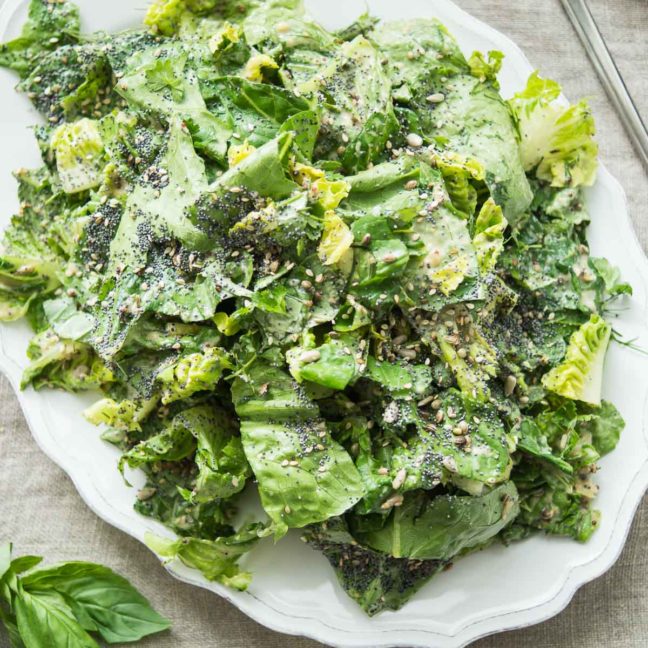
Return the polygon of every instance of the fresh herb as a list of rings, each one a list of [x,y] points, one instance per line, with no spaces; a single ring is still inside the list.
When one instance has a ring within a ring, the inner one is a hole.
[[[178,102],[182,100],[184,96],[184,90],[183,88],[184,82],[182,78],[176,76],[173,64],[170,60],[160,60],[146,71],[146,77],[150,90],[154,92],[162,92],[168,89],[173,100]]]
[[[99,647],[93,633],[109,644],[135,642],[145,637],[168,629],[171,623],[155,611],[144,597],[125,579],[106,567],[88,562],[70,562],[36,568],[43,559],[36,556],[12,557],[12,545],[8,543],[0,546],[0,619],[7,630],[12,648],[67,648],[71,646],[87,648]]]

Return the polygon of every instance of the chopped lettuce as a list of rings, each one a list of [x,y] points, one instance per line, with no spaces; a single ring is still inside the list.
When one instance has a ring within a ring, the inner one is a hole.
[[[158,374],[157,379],[162,387],[162,402],[166,404],[178,400],[185,399],[197,392],[213,390],[220,380],[225,370],[233,367],[227,355],[223,350],[216,348],[210,348],[202,353],[195,353],[182,357],[176,362],[166,367]]]
[[[52,136],[51,145],[55,155],[59,177],[64,190],[68,193],[75,193],[93,188],[100,184],[102,177],[103,144],[102,137],[96,122],[85,118],[75,123],[61,125],[54,132]]]
[[[407,496],[403,504],[394,509],[387,522],[379,529],[364,532],[359,530],[355,535],[362,544],[393,557],[421,560],[448,560],[468,550],[483,547],[515,519],[519,512],[517,488],[510,482],[478,497],[449,495],[430,496],[422,492]]]
[[[19,208],[6,229],[0,253],[0,321],[26,320],[33,330],[22,386],[100,392],[84,415],[121,454],[119,470],[144,474],[134,510],[168,528],[177,538],[148,537],[148,544],[165,560],[178,560],[212,580],[243,591],[253,578],[238,563],[262,538],[300,528],[304,540],[328,559],[343,589],[370,615],[399,608],[430,578],[464,554],[541,531],[585,541],[598,526],[595,475],[599,459],[619,443],[624,417],[600,396],[605,353],[613,334],[605,315],[633,291],[613,264],[590,255],[584,187],[594,182],[597,155],[592,117],[585,103],[566,106],[555,83],[532,74],[527,88],[506,102],[499,93],[500,52],[463,54],[453,35],[435,19],[382,23],[369,14],[332,33],[309,17],[301,0],[153,0],[140,30],[80,37],[78,10],[69,3],[32,0],[22,36],[0,47],[0,66],[12,68],[44,123],[35,130],[42,166],[17,172]],[[269,521],[234,526],[234,520],[253,520],[248,496],[257,497]]]
[[[284,372],[261,365],[253,365],[248,376],[248,383],[238,379],[231,389],[237,412],[241,419],[241,432],[244,450],[258,482],[262,504],[275,525],[275,535],[279,537],[290,527],[301,527],[339,515],[351,507],[362,497],[363,491],[361,480],[349,455],[330,435],[325,422],[318,415],[318,408]]]
[[[149,7],[143,22],[152,29],[156,33],[160,33],[166,35],[171,35],[177,30],[179,21],[186,7],[186,0],[155,0]]]
[[[522,159],[526,171],[535,170],[537,177],[556,187],[592,185],[596,177],[598,147],[593,138],[595,130],[593,117],[585,100],[570,106],[559,100],[561,89],[557,83],[534,73],[529,79],[525,91],[516,94],[510,102],[519,123]]]
[[[475,221],[474,228],[473,245],[476,249],[478,264],[482,273],[488,273],[495,268],[499,256],[504,247],[504,232],[507,226],[507,222],[502,213],[502,209],[489,199],[482,207]]]
[[[319,145],[317,151],[320,156],[339,158],[343,166],[351,172],[359,171],[376,161],[382,152],[388,139],[398,129],[390,98],[388,81],[384,74],[378,50],[364,36],[359,36],[352,41],[341,44],[336,56],[310,79],[297,86],[299,93],[322,103],[324,111]],[[349,93],[347,87],[353,87],[353,92]]]
[[[64,45],[78,42],[80,35],[80,18],[78,9],[73,3],[65,1],[53,3],[48,0],[30,0],[28,18],[19,37],[9,42],[0,45],[0,65],[15,70],[23,77],[28,75],[38,64],[43,55]]]
[[[600,405],[604,364],[606,354],[612,331],[610,325],[597,315],[592,315],[589,321],[585,323],[571,336],[563,362],[548,373],[543,378],[543,385],[549,390],[568,398],[585,402],[594,405]]]
[[[343,220],[332,211],[328,211],[324,218],[324,227],[321,241],[319,247],[319,253],[322,260],[325,265],[332,265],[340,263],[343,259],[345,255],[350,249],[354,239],[352,232]]]
[[[164,538],[150,534],[146,538],[147,546],[160,556],[168,561],[178,559],[184,564],[200,571],[207,580],[219,582],[238,590],[246,590],[251,580],[251,574],[240,570],[238,563],[239,559],[253,548],[259,540],[263,526],[254,524],[242,529],[234,535],[208,540],[199,538],[185,537],[175,540]]]

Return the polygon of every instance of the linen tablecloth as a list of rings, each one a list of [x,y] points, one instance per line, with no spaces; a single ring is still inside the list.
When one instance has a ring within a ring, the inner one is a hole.
[[[173,580],[161,567],[155,557],[135,540],[104,523],[87,508],[64,473],[40,452],[31,436],[9,384],[2,378],[0,382],[0,539],[14,541],[16,552],[44,555],[48,561],[82,559],[104,563],[130,579],[152,601],[155,607],[173,621],[173,631],[146,640],[140,645],[158,648],[238,648],[262,646],[266,648],[309,648],[320,645],[310,640],[276,634],[256,624],[215,595]],[[633,222],[645,250],[648,246],[648,178],[568,21],[557,0],[455,0],[462,7],[510,36],[544,75],[559,80],[569,98],[589,97],[596,118],[602,159],[627,190]],[[487,638],[473,645],[477,648],[581,648],[643,648],[648,645],[648,551],[648,499],[643,500],[625,549],[616,565],[606,575],[582,588],[562,615],[540,625]],[[644,115],[648,118],[648,2],[644,0],[590,0],[590,5],[632,93]],[[9,647],[5,637],[0,637],[0,648]]]

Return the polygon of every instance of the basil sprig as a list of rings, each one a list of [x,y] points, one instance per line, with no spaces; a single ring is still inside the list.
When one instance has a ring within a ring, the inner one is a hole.
[[[8,633],[12,648],[97,648],[99,644],[89,633],[96,633],[108,644],[134,642],[146,636],[168,629],[171,623],[155,611],[150,604],[126,579],[104,566],[87,562],[66,562],[38,569],[34,569],[43,559],[36,556],[25,556],[12,559],[12,544],[0,545],[0,618]]]

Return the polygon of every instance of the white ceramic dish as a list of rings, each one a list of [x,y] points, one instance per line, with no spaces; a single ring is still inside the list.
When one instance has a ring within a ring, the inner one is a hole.
[[[222,595],[260,623],[283,633],[300,634],[337,646],[419,646],[429,648],[457,648],[487,634],[536,623],[560,612],[581,585],[605,572],[619,556],[637,506],[648,485],[648,442],[646,435],[648,396],[648,364],[642,355],[614,344],[607,360],[605,396],[617,404],[628,424],[617,451],[603,460],[599,480],[602,491],[597,503],[603,514],[601,527],[587,545],[539,536],[507,549],[495,547],[462,560],[452,570],[436,577],[400,611],[368,619],[340,589],[326,560],[291,535],[275,547],[267,541],[245,563],[256,575],[248,593],[238,593],[204,580],[198,573],[179,566],[168,567],[173,576]],[[69,474],[86,503],[102,518],[141,541],[146,531],[167,534],[167,530],[132,511],[135,490],[127,488],[116,469],[117,451],[99,440],[98,431],[83,420],[80,413],[93,397],[27,390],[17,394],[33,434],[42,449]],[[594,254],[608,257],[634,285],[635,295],[614,325],[626,337],[648,348],[648,263],[633,232],[622,187],[603,167],[596,185],[586,194],[592,217],[590,240]],[[328,27],[349,22],[369,6],[372,13],[384,19],[437,16],[451,29],[465,51],[499,49],[507,55],[500,81],[505,97],[522,87],[532,67],[522,53],[509,39],[460,10],[448,0],[366,0],[328,0],[325,4],[306,0],[315,15]],[[38,120],[27,100],[12,91],[16,78],[0,70],[0,143],[0,227],[18,207],[11,172],[16,167],[38,165],[38,154],[29,126]],[[113,0],[108,3],[79,0],[86,30],[115,30],[140,23],[147,0]],[[30,333],[24,323],[0,327],[0,366],[17,389]],[[0,39],[15,36],[26,14],[26,0],[6,0],[0,11]]]

